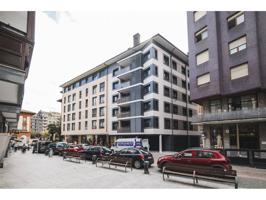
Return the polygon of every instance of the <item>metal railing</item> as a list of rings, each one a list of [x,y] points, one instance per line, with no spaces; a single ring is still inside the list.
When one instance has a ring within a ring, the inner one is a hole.
[[[243,119],[251,119],[262,118],[266,118],[266,108],[257,108],[253,109],[250,109],[234,111],[221,112],[209,113],[205,113],[201,115],[197,115],[192,117],[192,122],[195,123],[200,122],[217,121]]]
[[[117,114],[117,118],[131,117],[130,116],[130,112],[121,112]]]
[[[122,97],[119,99],[117,101],[118,105],[120,103],[122,103],[130,101],[130,96],[126,96],[128,97]]]

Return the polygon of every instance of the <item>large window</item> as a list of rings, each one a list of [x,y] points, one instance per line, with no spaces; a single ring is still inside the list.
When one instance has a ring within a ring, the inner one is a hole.
[[[210,73],[208,73],[197,77],[197,85],[200,86],[204,84],[206,84],[210,82]]]
[[[103,104],[105,99],[105,95],[100,95],[99,98],[99,104]]]
[[[176,85],[177,85],[177,77],[174,75],[172,75],[172,83]]]
[[[164,112],[169,113],[171,112],[170,109],[171,111],[170,107],[170,103],[164,102]]]
[[[99,110],[99,116],[104,116],[105,112],[104,114],[104,107],[100,107]]]
[[[228,28],[230,29],[244,22],[245,20],[244,16],[244,12],[237,12],[237,13],[227,19],[228,24]]]
[[[221,102],[220,100],[211,100],[210,103],[209,107],[210,105],[210,112],[213,113],[221,112],[222,111],[222,107]]]
[[[104,128],[104,119],[100,119],[99,122],[99,128],[102,129]]]
[[[113,76],[117,76],[119,71],[119,68],[117,68],[113,70]]]
[[[92,94],[96,94],[97,90],[97,85],[94,85],[92,89]]]
[[[112,111],[112,116],[115,117],[117,116],[119,109],[118,108],[114,108]]]
[[[208,13],[205,11],[198,11],[194,12],[194,22],[198,21],[200,19],[206,15]]]
[[[208,61],[209,59],[209,51],[207,50],[204,51],[196,55],[196,64],[199,65],[204,63]]]
[[[233,67],[230,69],[231,75],[231,80],[237,79],[243,77],[248,76],[248,64],[246,63],[244,64],[243,64]]]
[[[172,98],[176,100],[178,99],[178,92],[176,90],[172,89]]]
[[[164,118],[164,128],[167,129],[171,129],[171,120],[168,118]]]
[[[119,88],[119,82],[117,81],[118,82],[114,82],[113,85],[113,90],[115,90]]]
[[[99,92],[103,92],[105,88],[105,82],[104,82],[100,83],[100,85]]]
[[[208,36],[208,34],[207,27],[205,27],[203,28],[197,32],[195,34],[195,41],[198,42],[207,38]]]
[[[151,85],[149,84],[147,85],[145,85],[144,88],[144,95],[150,93],[151,91]]]
[[[95,109],[92,109],[92,117],[96,117],[97,115],[97,108],[93,108]]]
[[[168,66],[169,66],[170,60],[169,62],[169,57],[165,55],[163,55],[163,63]]]
[[[112,122],[112,130],[117,130],[118,128],[118,122]]]
[[[247,44],[246,40],[246,36],[244,36],[240,38],[229,43],[229,50],[230,54],[233,54],[243,50],[246,49]]]
[[[169,81],[170,81],[170,77],[169,72],[164,71],[164,80]]]
[[[170,88],[169,88],[165,86],[164,87],[164,96],[169,97],[170,97]]]
[[[97,101],[97,97],[93,97],[92,100],[92,106],[96,106]]]
[[[116,103],[119,97],[118,95],[114,95],[112,98],[113,103]]]
[[[228,110],[231,111],[241,110],[254,109],[257,107],[257,100],[256,95],[247,95],[245,96],[239,96],[233,97],[228,99]]]
[[[97,120],[92,120],[92,129],[97,129]]]

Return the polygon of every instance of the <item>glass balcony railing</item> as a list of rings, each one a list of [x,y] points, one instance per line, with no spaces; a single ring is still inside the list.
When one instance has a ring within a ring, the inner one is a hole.
[[[130,131],[130,126],[126,127],[119,127],[117,131],[119,133],[131,132]]]
[[[130,112],[121,112],[117,114],[117,118],[131,117],[130,116]]]
[[[201,115],[197,115],[192,117],[192,121],[193,123],[208,122],[215,121],[234,120],[245,120],[249,119],[253,121],[256,120],[258,120],[262,118],[266,118],[266,108],[257,108],[253,109],[246,109],[235,111],[220,112],[210,113],[204,113]]]
[[[122,103],[130,101],[130,96],[126,96],[128,97],[122,97],[119,99],[117,101],[118,105],[120,103]]]

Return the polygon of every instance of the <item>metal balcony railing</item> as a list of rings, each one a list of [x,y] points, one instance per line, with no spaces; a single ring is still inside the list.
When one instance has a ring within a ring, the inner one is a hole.
[[[122,103],[130,101],[130,96],[126,96],[128,97],[123,97],[117,100],[118,105],[120,103]]]
[[[130,112],[121,112],[117,114],[117,118],[131,117],[130,116]]]
[[[130,132],[130,127],[119,127],[117,131],[119,133],[123,133]]]
[[[216,121],[233,120],[237,120],[250,119],[254,120],[264,118],[266,118],[266,108],[257,108],[253,109],[247,109],[243,110],[222,112],[210,113],[205,113],[201,115],[197,115],[192,117],[192,122],[194,123],[207,122]]]

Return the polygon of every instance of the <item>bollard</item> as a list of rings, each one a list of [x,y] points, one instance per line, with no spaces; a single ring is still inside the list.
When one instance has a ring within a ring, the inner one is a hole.
[[[149,174],[149,161],[144,161],[144,174]]]
[[[96,164],[97,157],[98,156],[94,155],[92,157],[92,164]]]

